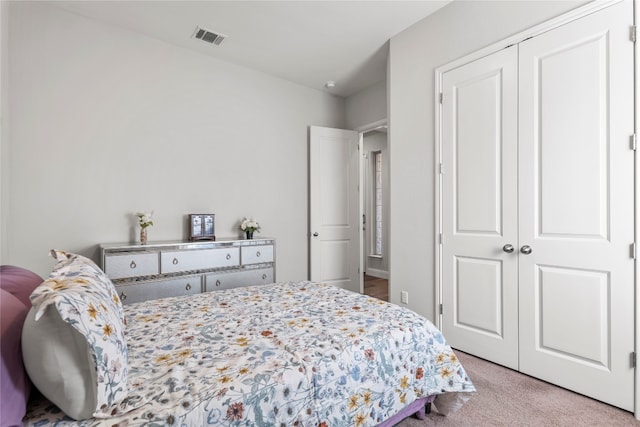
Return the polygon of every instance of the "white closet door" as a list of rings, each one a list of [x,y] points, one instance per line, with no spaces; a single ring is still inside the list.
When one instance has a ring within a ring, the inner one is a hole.
[[[443,252],[442,256],[443,306],[442,328],[447,340],[453,347],[516,369],[518,357],[517,208],[517,47],[514,46],[443,74],[442,151],[443,160],[442,199]],[[508,253],[502,250],[505,245],[516,247],[515,252]]]
[[[633,14],[631,0],[616,5],[524,42],[520,46],[519,162],[520,176],[519,207],[521,248],[531,247],[532,253],[519,255],[520,313],[520,371],[629,410],[633,410],[634,378],[629,356],[634,349],[634,262],[630,256],[630,245],[634,239],[634,155],[629,143],[633,130],[633,45],[628,38]]]

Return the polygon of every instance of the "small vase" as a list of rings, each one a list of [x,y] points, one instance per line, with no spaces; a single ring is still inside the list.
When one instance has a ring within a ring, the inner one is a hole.
[[[246,239],[253,239],[253,231],[246,231]]]
[[[147,231],[146,227],[140,229],[140,244],[142,245],[146,245],[147,243]]]

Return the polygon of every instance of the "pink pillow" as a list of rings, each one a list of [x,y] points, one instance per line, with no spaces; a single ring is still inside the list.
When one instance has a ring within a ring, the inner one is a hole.
[[[0,426],[14,426],[22,425],[21,421],[26,412],[26,407],[31,387],[31,383],[24,369],[21,346],[21,337],[23,324],[29,309],[18,298],[3,289],[0,289],[0,327],[1,331],[0,350],[1,355],[0,372]]]
[[[2,265],[0,268],[0,288],[18,298],[26,307],[31,308],[31,302],[29,297],[33,291],[43,280],[40,276],[26,269],[20,267],[9,265]]]

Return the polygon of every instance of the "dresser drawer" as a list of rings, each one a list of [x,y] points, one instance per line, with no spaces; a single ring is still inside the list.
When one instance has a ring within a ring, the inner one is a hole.
[[[223,273],[214,273],[206,274],[204,288],[205,291],[212,291],[247,286],[266,284],[272,283],[274,280],[274,270],[271,268],[263,268],[229,272]]]
[[[123,304],[128,304],[161,298],[197,294],[202,292],[202,279],[200,275],[148,282],[143,282],[116,286],[116,290]]]
[[[165,251],[161,252],[161,273],[174,273],[184,271],[200,270],[216,268],[229,267],[239,265],[239,249],[235,247],[217,249],[176,251]]]
[[[259,246],[246,246],[241,247],[241,256],[242,264],[245,265],[261,263],[273,262],[274,258],[274,245],[261,245]]]
[[[158,255],[157,251],[152,253],[132,253],[112,254],[104,256],[104,271],[109,278],[113,279],[153,275],[160,273]]]

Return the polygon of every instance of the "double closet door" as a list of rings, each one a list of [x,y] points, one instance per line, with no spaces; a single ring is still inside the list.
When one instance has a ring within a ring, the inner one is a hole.
[[[634,128],[633,44],[628,37],[633,15],[631,0],[627,0],[442,74],[442,135],[442,274],[443,332],[453,347],[631,411],[634,405],[634,370],[630,359],[634,348],[634,261],[631,253],[634,240],[634,152],[630,143]]]

